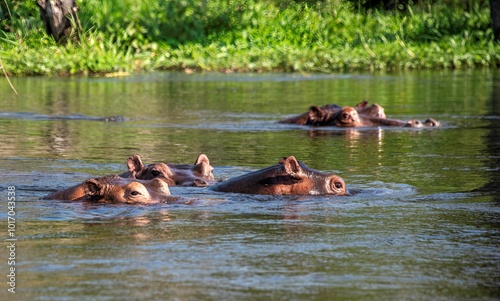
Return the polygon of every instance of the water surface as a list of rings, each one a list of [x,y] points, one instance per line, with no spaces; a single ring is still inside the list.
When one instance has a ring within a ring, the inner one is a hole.
[[[16,300],[123,300],[167,299],[178,300],[404,300],[497,300],[500,296],[500,174],[500,72],[493,70],[472,70],[366,74],[305,75],[301,74],[215,74],[149,73],[120,78],[54,78],[32,77],[11,79],[20,94],[16,98],[5,81],[0,81],[0,179],[2,203],[6,204],[9,186],[16,187]],[[207,154],[219,180],[275,164],[281,157],[293,155],[312,168],[341,175],[354,196],[253,196],[219,193],[207,189],[171,187],[172,194],[194,199],[193,205],[160,205],[146,206],[75,204],[38,199],[51,191],[77,184],[88,178],[124,172],[127,157],[138,152],[145,162],[193,163],[199,153]],[[279,124],[275,121],[306,111],[309,106],[326,104],[353,105],[365,99],[381,104],[390,118],[406,119],[434,117],[444,123],[438,129],[319,129]],[[0,273],[8,273],[7,250],[0,252]],[[2,206],[0,222],[7,240],[7,205]],[[13,300],[4,280],[0,292],[1,300]],[[102,118],[121,115],[119,122],[108,122]]]

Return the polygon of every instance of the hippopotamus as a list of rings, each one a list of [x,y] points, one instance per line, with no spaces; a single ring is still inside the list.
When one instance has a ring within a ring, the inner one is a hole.
[[[331,126],[333,120],[343,108],[343,107],[336,104],[329,104],[319,107],[314,105],[310,107],[308,112],[298,115],[279,121],[279,123],[294,124],[302,125],[323,126]],[[364,101],[351,108],[353,108],[357,113],[362,115],[367,116],[378,118],[386,118],[384,108],[376,103],[368,106],[368,101],[364,99]]]
[[[82,201],[112,203],[144,204],[161,203],[169,203],[178,199],[175,197],[171,197],[169,188],[167,183],[161,179],[141,180],[130,178],[124,178],[114,175],[88,179],[82,183],[60,191],[53,193],[42,198],[46,199],[72,201]]]
[[[359,113],[360,109],[355,107],[345,106],[346,107],[336,108],[333,110],[325,110],[326,114],[322,114],[322,120],[317,119],[316,123],[311,125],[333,126],[342,127],[376,127],[381,126],[404,127],[412,127],[416,128],[427,127],[436,127],[440,125],[439,122],[431,118],[428,119],[423,123],[417,120],[405,121],[378,117]],[[375,106],[373,110],[369,110],[372,115],[377,115]],[[362,103],[357,106],[366,107],[366,104]]]
[[[293,156],[289,156],[280,160],[278,164],[215,184],[212,188],[214,191],[251,194],[284,195],[345,195],[347,192],[344,180],[339,176],[332,174],[325,174],[307,167],[303,162],[299,161]]]
[[[281,123],[304,125],[319,126],[356,127],[372,127],[385,126],[422,128],[423,127],[436,127],[440,126],[440,122],[430,118],[423,122],[416,120],[405,121],[387,118],[385,112],[384,108],[376,103],[368,106],[368,101],[365,100],[353,107],[349,106],[342,107],[335,104],[329,104],[321,107],[315,106],[311,106],[308,112],[279,121]]]
[[[194,165],[186,164],[155,163],[145,166],[142,161],[140,155],[136,154],[128,158],[127,163],[128,171],[119,176],[147,180],[157,178],[161,178],[171,186],[190,186],[205,187],[214,181],[213,168],[210,164],[208,157],[204,154],[200,154],[197,158]]]

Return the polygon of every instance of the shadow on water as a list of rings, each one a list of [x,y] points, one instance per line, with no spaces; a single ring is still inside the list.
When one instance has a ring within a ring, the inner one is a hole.
[[[482,187],[475,189],[474,191],[492,194],[497,204],[500,204],[500,128],[500,74],[495,73],[492,79],[492,85],[490,103],[491,111],[485,117],[488,121],[487,127],[488,131],[484,139],[488,154],[488,157],[485,163],[487,166],[487,175],[489,178],[489,182]]]

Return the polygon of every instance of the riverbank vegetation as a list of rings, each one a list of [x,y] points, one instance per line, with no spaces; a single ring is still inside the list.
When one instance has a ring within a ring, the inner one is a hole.
[[[219,0],[209,1],[187,0],[180,1],[156,0],[96,0],[76,1],[80,9],[78,13],[83,30],[77,37],[63,44],[57,44],[44,30],[35,1],[1,1],[0,58],[9,75],[59,75],[130,72],[145,70],[163,70],[260,72],[265,71],[333,72],[359,70],[383,70],[494,67],[500,66],[500,43],[494,41],[488,1],[443,0],[425,1],[398,1],[394,8],[368,7],[363,0],[342,1],[338,0],[308,1],[276,0]]]

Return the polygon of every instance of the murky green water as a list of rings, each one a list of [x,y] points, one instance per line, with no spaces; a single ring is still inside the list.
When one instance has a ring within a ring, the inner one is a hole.
[[[14,96],[5,80],[0,80],[0,185],[2,242],[0,247],[1,300],[415,300],[498,300],[500,296],[500,71],[491,70],[433,71],[375,75],[365,74],[304,75],[296,74],[207,74],[151,73],[121,78],[11,78],[20,95]],[[293,155],[314,169],[337,172],[357,195],[346,197],[294,197],[246,196],[218,193],[205,189],[172,187],[172,194],[196,199],[193,205],[160,205],[141,207],[114,205],[71,204],[38,199],[50,191],[81,182],[87,178],[125,171],[125,159],[136,152],[147,162],[193,163],[199,152],[209,155],[216,178],[228,178],[277,163],[278,158]],[[383,105],[389,117],[404,119],[433,117],[445,123],[441,128],[426,130],[400,129],[349,130],[328,128],[317,130],[274,123],[279,119],[305,111],[312,104],[354,105],[364,99]],[[10,186],[15,186],[15,265],[16,295],[9,293],[8,214],[7,200]],[[123,115],[125,122],[102,122],[96,118]]]

